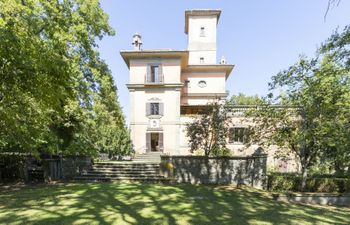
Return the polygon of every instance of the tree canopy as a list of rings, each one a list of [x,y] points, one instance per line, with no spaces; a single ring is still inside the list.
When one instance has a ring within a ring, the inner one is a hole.
[[[118,151],[121,145],[126,152],[132,148],[122,113],[117,98],[117,90],[110,71],[98,54],[96,41],[106,35],[113,35],[115,31],[108,25],[108,16],[101,8],[98,0],[71,0],[57,1],[35,0],[2,0],[0,4],[0,142],[0,149],[4,151],[17,151],[35,153],[42,151],[53,153],[63,152],[65,154],[95,154],[99,151]]]
[[[238,105],[259,105],[263,103],[263,100],[257,95],[251,95],[253,96],[246,95],[243,93],[238,93],[238,95],[232,95],[232,96],[228,102],[229,104]]]
[[[283,155],[288,154],[287,148],[299,158],[302,169],[303,176],[305,181],[308,169],[320,161],[331,160],[334,170],[343,170],[350,166],[350,91],[349,42],[349,28],[346,28],[342,34],[336,33],[326,42],[317,54],[315,58],[309,59],[303,56],[294,65],[272,77],[272,81],[269,85],[270,91],[267,104],[254,111],[255,131],[254,139],[269,145],[274,144],[280,147],[281,151],[279,153]],[[286,106],[278,109],[268,106],[275,102]],[[284,90],[275,96],[276,90]]]
[[[230,153],[226,148],[226,141],[228,132],[229,124],[229,119],[227,109],[225,106],[218,101],[215,102],[208,104],[204,111],[200,114],[195,117],[193,122],[188,124],[186,128],[187,136],[189,139],[190,148],[192,152],[199,150],[203,150],[205,156],[215,156],[226,155]]]

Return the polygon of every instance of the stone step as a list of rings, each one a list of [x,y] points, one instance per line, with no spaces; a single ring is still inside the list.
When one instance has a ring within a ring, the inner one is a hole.
[[[127,163],[121,163],[105,162],[99,162],[94,164],[94,165],[101,166],[148,166],[159,165],[159,163],[145,162],[143,163],[139,162],[141,163],[136,163],[132,161],[131,161]]]
[[[171,180],[163,177],[147,178],[148,179],[143,178],[133,177],[91,177],[79,176],[75,178],[75,180],[79,181],[94,182],[99,181],[106,182],[111,181],[115,181],[138,182],[142,182],[146,183],[150,182],[154,182],[159,183],[157,182],[167,183]]]
[[[96,168],[94,167],[89,170],[98,171],[159,171],[160,169],[159,167],[153,168]]]
[[[146,162],[136,161],[138,162],[129,161],[131,162],[99,162],[94,164],[91,169],[77,177],[74,179],[81,181],[126,181],[149,182],[157,182],[170,181],[160,174],[160,164],[159,166],[160,157],[156,155],[156,158],[150,157],[146,159],[141,159]],[[149,162],[153,160],[154,162]]]
[[[128,178],[138,178],[142,179],[155,178],[160,178],[164,177],[159,174],[92,174],[88,173],[81,176],[86,177],[105,177]]]
[[[160,169],[159,167],[155,168],[98,168],[94,167],[91,169],[89,170],[98,171],[159,171]]]
[[[137,175],[142,175],[146,174],[144,175],[150,174],[154,175],[154,174],[158,175],[159,173],[159,171],[88,171],[85,173],[83,174],[120,174]]]
[[[92,169],[93,168],[113,168],[118,169],[116,168],[123,169],[140,169],[159,168],[159,164],[155,165],[132,165],[128,166],[124,165],[115,165],[117,166],[109,165],[93,165]]]
[[[159,159],[134,159],[135,162],[156,162],[160,163],[162,161]]]
[[[164,153],[158,152],[147,152],[149,153],[140,154],[136,154],[132,160],[135,162],[158,162],[158,164],[161,160],[161,158],[160,156]]]

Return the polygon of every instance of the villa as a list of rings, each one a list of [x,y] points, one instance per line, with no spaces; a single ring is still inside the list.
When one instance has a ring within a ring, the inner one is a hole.
[[[234,64],[229,64],[223,56],[218,63],[216,53],[217,27],[221,12],[221,10],[185,10],[185,27],[184,31],[188,39],[187,50],[157,49],[141,49],[142,42],[141,35],[136,33],[133,37],[134,50],[124,50],[120,53],[128,67],[130,72],[130,78],[127,86],[130,93],[130,130],[135,152],[139,154],[146,154],[155,153],[171,155],[186,155],[191,154],[186,135],[186,124],[192,121],[195,114],[199,113],[209,103],[214,100],[225,101],[228,95],[225,87],[226,81],[234,68]],[[232,151],[233,155],[250,155],[260,146],[252,146],[248,149],[243,145],[247,124],[242,123],[242,113],[233,116],[227,147]],[[274,149],[269,149],[268,164],[280,167],[287,167],[283,170],[293,170],[296,165],[289,165],[272,157]],[[246,109],[242,107],[237,111]]]

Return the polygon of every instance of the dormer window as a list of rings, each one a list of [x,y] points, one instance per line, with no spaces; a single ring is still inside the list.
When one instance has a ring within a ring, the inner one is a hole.
[[[200,29],[200,37],[205,37],[205,29],[206,28],[202,27]]]
[[[200,64],[204,64],[204,57],[200,57],[200,61],[199,59],[200,63]]]

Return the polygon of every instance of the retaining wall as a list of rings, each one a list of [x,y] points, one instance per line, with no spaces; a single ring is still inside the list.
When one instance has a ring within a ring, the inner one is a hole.
[[[161,174],[177,183],[206,184],[242,184],[261,189],[266,188],[266,170],[267,154],[260,154],[244,157],[216,157],[194,156],[161,156],[161,162],[160,166]]]

